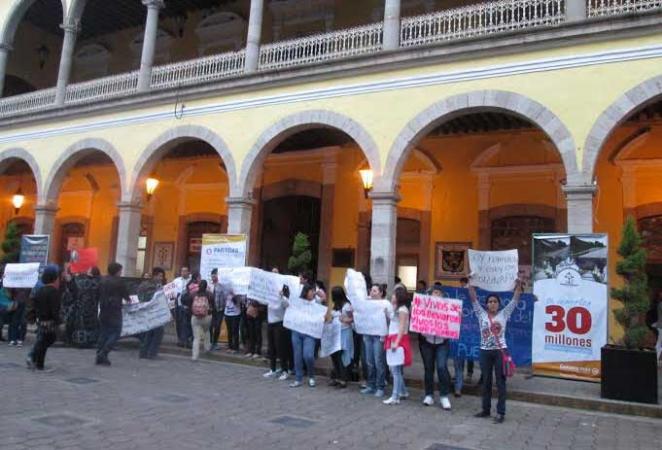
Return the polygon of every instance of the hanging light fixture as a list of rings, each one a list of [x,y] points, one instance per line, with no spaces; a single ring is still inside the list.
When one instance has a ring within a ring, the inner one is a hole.
[[[12,204],[14,208],[15,215],[18,215],[20,210],[24,204],[25,200],[25,196],[24,196],[20,187],[19,187],[16,193],[12,197]]]
[[[146,187],[147,201],[149,201],[156,190],[160,182],[158,179],[153,176],[151,176],[146,180],[145,187]]]
[[[360,174],[363,186],[365,198],[368,198],[368,193],[373,189],[373,185],[374,173],[371,169],[365,169],[359,170],[359,174]]]

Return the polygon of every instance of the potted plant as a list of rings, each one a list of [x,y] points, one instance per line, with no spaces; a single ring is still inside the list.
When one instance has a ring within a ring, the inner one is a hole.
[[[654,350],[643,348],[643,343],[649,330],[645,323],[645,314],[649,306],[649,292],[646,271],[646,252],[642,245],[642,239],[636,228],[634,219],[630,216],[626,219],[618,252],[622,259],[616,264],[616,272],[624,281],[623,287],[611,289],[611,296],[622,304],[621,308],[614,311],[614,317],[624,330],[623,338],[615,345],[607,345],[601,349],[601,397],[611,399],[656,404],[658,400],[657,383],[657,369],[656,354]]]
[[[292,250],[292,255],[288,261],[288,269],[293,273],[297,273],[308,270],[312,259],[312,253],[310,247],[309,237],[303,233],[299,232],[295,235]]]

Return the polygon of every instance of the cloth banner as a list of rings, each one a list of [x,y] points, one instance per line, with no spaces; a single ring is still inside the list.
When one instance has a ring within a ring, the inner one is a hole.
[[[203,234],[202,239],[200,269],[201,276],[206,280],[211,281],[211,271],[216,268],[230,268],[243,267],[246,262],[246,235],[214,234]]]
[[[513,290],[519,273],[518,258],[518,254],[517,250],[496,251],[478,251],[469,249],[468,253],[470,268],[472,276],[472,285],[488,291],[497,292],[505,292]]]
[[[419,294],[415,294],[413,298],[410,325],[410,331],[436,336],[449,339],[458,339],[460,335],[460,331],[462,319],[462,301],[454,299],[440,298]]]
[[[27,288],[31,289],[38,283],[40,264],[38,261],[33,263],[6,264],[3,279],[3,287],[10,288]]]
[[[352,303],[355,329],[357,333],[364,335],[379,336],[386,336],[388,333],[388,329],[385,310],[391,310],[391,303],[385,300],[358,300]]]
[[[123,322],[121,335],[122,337],[134,335],[148,331],[164,325],[170,322],[172,317],[167,301],[163,291],[157,291],[151,301],[143,303],[124,305],[122,311]]]
[[[253,268],[249,267],[241,267],[229,268],[219,267],[218,270],[219,283],[231,289],[234,295],[242,295],[247,296],[251,277],[251,275]]]
[[[98,248],[85,248],[72,251],[71,254],[71,260],[70,269],[72,273],[86,273],[90,268],[98,266]]]
[[[323,334],[324,324],[327,308],[313,301],[309,301],[298,298],[291,299],[285,312],[283,324],[285,328],[305,334],[317,339],[321,339]]]
[[[532,294],[521,294],[520,301],[517,307],[511,316],[506,329],[506,344],[517,366],[531,366],[531,351],[534,297]],[[443,287],[444,297],[462,300],[462,317],[459,340],[451,340],[451,357],[457,356],[470,360],[478,360],[480,347],[480,328],[471,303],[467,289],[450,287]],[[482,307],[486,309],[486,297],[491,292],[477,289],[477,297]],[[512,300],[513,292],[498,293],[504,307]]]
[[[365,279],[363,274],[352,269],[348,269],[344,281],[344,285],[346,294],[351,303],[353,304],[357,301],[364,300],[367,298],[367,288]]]
[[[533,276],[533,291],[539,300],[535,305],[533,326],[536,331],[532,338],[533,374],[596,382],[601,382],[601,349],[607,342],[608,310],[608,242],[606,234],[588,234],[580,235],[556,234],[552,235],[534,235],[533,244],[534,261]]]
[[[248,286],[247,297],[252,300],[255,300],[262,304],[269,305],[276,308],[280,307],[280,293],[286,284],[290,290],[290,298],[299,298],[302,289],[298,277],[270,272],[255,268],[251,268],[250,277]]]
[[[36,262],[40,263],[42,267],[47,264],[49,251],[50,239],[49,235],[23,235],[21,238],[21,242],[19,262],[22,263],[32,263]]]
[[[341,340],[341,324],[338,318],[334,317],[332,321],[324,324],[324,327],[321,340],[319,356],[323,358],[339,351],[342,349]]]

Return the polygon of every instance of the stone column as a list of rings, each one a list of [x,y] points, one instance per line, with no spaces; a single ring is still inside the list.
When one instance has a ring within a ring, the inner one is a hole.
[[[244,234],[249,237],[251,226],[251,219],[254,202],[251,198],[237,197],[229,197],[225,200],[228,206],[228,234]]]
[[[123,202],[118,204],[119,219],[118,224],[116,256],[116,262],[120,263],[123,267],[123,275],[129,277],[138,276],[136,269],[138,242],[141,230],[142,210],[142,205],[138,203]]]
[[[163,0],[142,0],[142,2],[148,9],[146,21],[141,60],[138,82],[138,92],[145,92],[149,90],[151,86],[151,78],[158,30],[159,10],[165,6]]]
[[[35,213],[34,234],[51,235],[52,239],[54,228],[55,218],[58,208],[51,205],[42,205],[35,205]]]
[[[3,92],[7,65],[9,53],[12,49],[11,45],[4,43],[0,43],[0,97],[2,96]]]
[[[393,288],[396,266],[396,245],[397,223],[397,205],[400,199],[396,193],[392,192],[373,192],[369,195],[372,200],[372,221],[371,244],[370,271],[373,282],[383,283],[387,283],[389,290]]]
[[[596,186],[592,185],[566,185],[563,189],[566,196],[568,219],[567,223],[568,233],[593,233],[593,200],[596,190]]]
[[[264,0],[251,0],[246,49],[245,62],[245,72],[248,73],[255,72],[258,67],[261,36],[263,17],[263,12]]]
[[[586,0],[566,0],[566,20],[569,22],[574,22],[583,21],[587,19],[587,4]]]
[[[73,58],[79,26],[78,24],[69,22],[61,25],[61,27],[64,31],[64,37],[59,68],[56,91],[55,104],[58,106],[63,106],[66,99],[66,90],[70,80]]]
[[[383,27],[383,50],[393,50],[399,48],[400,42],[400,32],[401,27],[400,18],[401,0],[386,0],[385,3],[384,22]]]
[[[333,227],[334,206],[335,192],[335,185],[337,177],[337,163],[333,162],[323,164],[323,180],[320,217],[320,233],[318,247],[318,256],[317,277],[328,284],[330,281],[330,272],[332,261]]]

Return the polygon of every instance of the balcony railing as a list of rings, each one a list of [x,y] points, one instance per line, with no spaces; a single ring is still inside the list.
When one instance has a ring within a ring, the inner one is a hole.
[[[154,89],[174,87],[211,81],[238,75],[244,72],[245,55],[245,51],[241,51],[226,53],[164,66],[153,68],[151,84]]]
[[[402,21],[401,38],[401,46],[408,47],[444,41],[453,40],[542,26],[550,26],[559,24],[565,20],[564,0],[503,0],[498,2],[486,3],[457,8],[430,14],[406,18]]]
[[[588,0],[588,17],[615,16],[631,13],[658,10],[662,10],[662,0]]]
[[[410,47],[527,29],[555,26],[565,21],[565,0],[502,0],[493,2],[487,2],[419,16],[404,18],[401,23],[401,47]],[[383,22],[260,46],[258,71],[278,70],[381,52],[383,39]],[[246,53],[242,50],[156,67],[152,71],[151,88],[154,91],[241,76],[244,72]],[[138,71],[123,74],[71,85],[66,89],[65,105],[81,105],[131,95],[137,92]],[[0,119],[15,115],[47,110],[55,107],[56,90],[52,88],[17,96],[0,99]],[[657,10],[662,10],[662,0],[587,0],[587,16],[612,16]]]
[[[358,55],[377,52],[382,49],[382,36],[383,26],[382,22],[373,24],[297,39],[279,42],[262,46],[260,50],[259,69],[266,70],[281,69],[296,66],[316,63]]]
[[[139,72],[135,71],[129,73],[73,84],[67,87],[66,98],[65,103],[75,105],[105,100],[130,94],[135,92],[137,88],[138,76]]]

